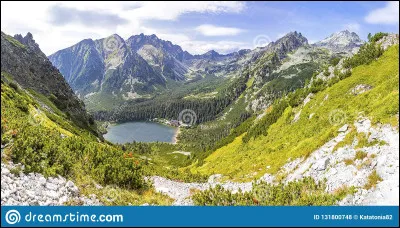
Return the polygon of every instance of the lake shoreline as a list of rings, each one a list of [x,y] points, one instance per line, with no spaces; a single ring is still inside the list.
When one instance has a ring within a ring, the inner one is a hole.
[[[178,137],[180,133],[180,128],[165,124],[153,121],[128,121],[130,122],[118,123],[112,122],[108,122],[106,130],[107,133],[102,135],[105,139],[113,143],[120,143],[118,144],[130,143],[134,141],[139,142],[164,142],[172,144],[178,144]]]
[[[180,127],[177,127],[177,129],[174,135],[172,140],[172,144],[177,144],[178,142],[178,137],[181,132],[180,129]]]

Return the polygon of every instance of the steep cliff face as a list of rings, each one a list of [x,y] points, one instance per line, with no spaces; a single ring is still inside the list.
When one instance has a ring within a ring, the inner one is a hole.
[[[17,35],[14,38],[2,32],[1,35],[1,71],[6,73],[12,77],[23,89],[30,89],[49,98],[57,107],[59,109],[71,117],[79,126],[87,128],[93,124],[90,117],[86,112],[83,102],[79,100],[61,74],[57,68],[52,65],[45,55],[40,49],[38,44],[36,44],[31,34],[29,33],[24,37]]]
[[[90,92],[99,88],[99,83],[104,72],[105,68],[100,57],[97,52],[94,41],[90,39],[87,39],[80,42],[76,45],[63,51],[57,52],[60,54],[54,55],[50,59],[54,65],[58,68],[67,81],[75,91],[81,91],[84,93]]]
[[[154,69],[165,77],[173,80],[178,81],[185,80],[185,74],[188,73],[188,67],[182,63],[184,59],[190,58],[193,56],[185,51],[183,51],[181,47],[173,44],[169,41],[165,41],[160,39],[155,35],[147,35],[142,34],[138,35],[132,36],[127,40],[127,43],[133,52],[137,53],[149,63]]]

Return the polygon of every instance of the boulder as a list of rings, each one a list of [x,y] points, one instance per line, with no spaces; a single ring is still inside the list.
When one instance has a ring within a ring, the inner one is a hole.
[[[339,132],[346,132],[348,129],[348,124],[346,124],[342,126],[338,131]]]
[[[320,171],[325,170],[329,164],[330,160],[330,158],[323,158],[321,159],[314,164],[313,166],[315,170]]]

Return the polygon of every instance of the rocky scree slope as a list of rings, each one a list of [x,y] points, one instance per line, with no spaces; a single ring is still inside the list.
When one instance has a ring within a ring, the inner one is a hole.
[[[92,206],[102,204],[97,200],[95,195],[91,195],[90,198],[80,195],[80,192],[78,188],[73,182],[62,177],[61,176],[45,178],[42,174],[36,173],[23,174],[24,167],[19,164],[15,164],[11,163],[1,163],[1,205],[32,206],[36,205],[45,206],[64,205],[68,204],[81,205],[88,205]]]

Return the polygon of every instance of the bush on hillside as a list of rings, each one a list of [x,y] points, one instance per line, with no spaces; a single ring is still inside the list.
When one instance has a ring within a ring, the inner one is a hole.
[[[69,136],[71,137],[62,138],[59,132],[39,126],[31,126],[21,130],[14,142],[11,158],[16,163],[22,163],[25,167],[25,172],[35,172],[42,173],[46,176],[50,176],[59,175],[69,177],[73,177],[76,173],[83,172],[91,176],[102,185],[113,184],[130,189],[139,189],[147,186],[143,178],[140,164],[135,160],[131,158],[123,158],[123,152],[113,147],[86,140],[81,137]]]
[[[375,40],[379,40],[381,35],[376,34],[373,39],[371,37],[371,42],[367,43],[360,47],[360,48],[359,52],[350,58],[345,59],[343,63],[343,67],[349,69],[349,68],[353,68],[359,66],[359,65],[368,64],[375,60],[383,54],[383,49],[377,44]]]
[[[388,34],[388,33],[379,32],[377,33],[372,36],[370,32],[368,35],[368,41],[371,42],[376,42],[378,41],[385,36],[389,35]]]
[[[307,177],[298,181],[293,181],[286,184],[282,183],[275,185],[264,182],[257,183],[253,183],[253,187],[251,191],[245,193],[240,191],[236,193],[232,193],[229,191],[218,185],[214,188],[194,194],[192,198],[196,205],[217,206],[251,206],[270,206],[283,205],[287,206],[291,205],[295,206],[309,206],[332,205],[336,204],[336,202],[344,198],[347,194],[352,192],[355,189],[344,187],[332,194],[325,192],[326,187],[325,182],[316,182],[312,177]]]

